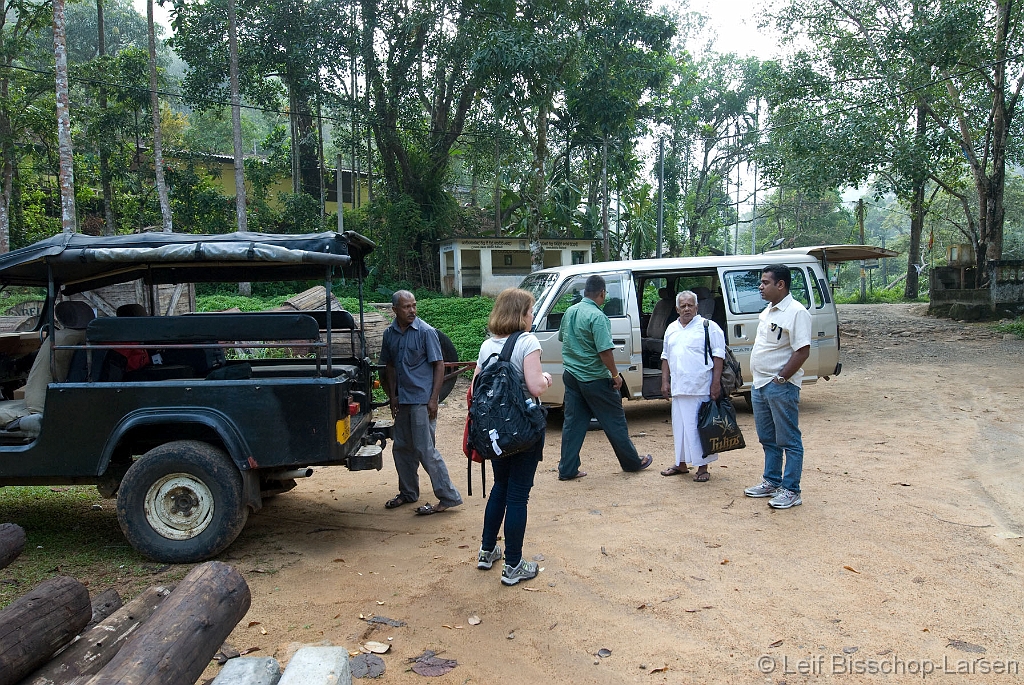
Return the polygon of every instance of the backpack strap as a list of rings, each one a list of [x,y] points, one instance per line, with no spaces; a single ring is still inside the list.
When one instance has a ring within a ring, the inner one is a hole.
[[[704,361],[705,367],[708,363],[708,358],[711,351],[710,347],[709,326],[709,321],[704,318],[703,323],[705,339],[704,356]]]
[[[499,359],[506,362],[509,362],[513,353],[515,345],[518,339],[523,333],[525,331],[516,331],[509,336],[503,346],[502,352],[499,356]]]

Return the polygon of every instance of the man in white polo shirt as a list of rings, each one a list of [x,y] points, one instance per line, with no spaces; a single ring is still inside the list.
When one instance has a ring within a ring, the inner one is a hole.
[[[770,304],[761,312],[750,360],[750,367],[753,378],[751,397],[757,433],[765,454],[765,465],[761,484],[745,489],[746,496],[758,498],[770,497],[769,506],[778,509],[785,509],[802,504],[800,489],[803,455],[803,446],[798,421],[800,390],[803,375],[802,366],[809,356],[811,337],[811,317],[803,305],[791,297],[791,269],[784,265],[769,265],[763,268],[759,289],[762,297]]]

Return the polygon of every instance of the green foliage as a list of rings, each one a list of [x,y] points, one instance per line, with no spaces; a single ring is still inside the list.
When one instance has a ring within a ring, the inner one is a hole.
[[[292,295],[279,295],[268,297],[245,297],[237,295],[213,294],[215,295],[197,295],[196,310],[202,312],[215,312],[235,308],[243,312],[255,312],[269,310],[281,305]]]
[[[1004,333],[1011,333],[1015,335],[1019,338],[1024,338],[1024,319],[1020,318],[1015,319],[1015,320],[1003,323],[1002,322],[994,326],[995,330]]]
[[[890,304],[910,302],[927,302],[928,298],[925,296],[912,300],[905,299],[903,291],[900,287],[886,289],[869,289],[867,292],[867,298],[865,302],[861,298],[859,290],[847,293],[836,293],[834,299],[837,304]]]
[[[458,353],[459,359],[465,361],[476,360],[480,346],[487,337],[487,322],[494,303],[493,299],[485,297],[473,297],[471,298],[439,298],[423,300],[417,299],[417,312],[419,317],[447,335],[452,341]]]

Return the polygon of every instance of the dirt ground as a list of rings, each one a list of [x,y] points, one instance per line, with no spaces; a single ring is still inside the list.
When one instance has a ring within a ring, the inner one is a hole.
[[[537,579],[510,588],[500,585],[498,566],[486,573],[475,568],[484,507],[477,466],[471,498],[466,493],[466,463],[460,451],[464,415],[459,388],[439,413],[438,444],[467,503],[435,516],[416,517],[411,506],[386,511],[382,504],[398,491],[389,447],[381,472],[350,473],[340,468],[321,469],[252,517],[243,534],[223,558],[243,572],[252,590],[252,608],[228,641],[241,650],[287,658],[289,643],[326,641],[356,650],[365,639],[392,643],[381,683],[426,682],[406,662],[429,648],[459,665],[436,683],[796,683],[828,678],[843,682],[1018,683],[1024,678],[1022,544],[1024,531],[1022,398],[1024,341],[1007,340],[987,326],[927,318],[922,305],[841,306],[843,374],[803,388],[800,419],[806,448],[802,506],[782,512],[743,496],[743,488],[759,482],[763,461],[750,412],[738,401],[747,448],[722,455],[706,485],[657,473],[673,461],[668,403],[629,402],[625,411],[638,449],[656,456],[652,468],[634,475],[621,472],[602,433],[590,432],[583,451],[584,480],[560,483],[556,476],[561,428],[554,417],[530,505],[524,554],[544,568]],[[403,627],[377,626],[362,619],[377,615],[405,622]]]

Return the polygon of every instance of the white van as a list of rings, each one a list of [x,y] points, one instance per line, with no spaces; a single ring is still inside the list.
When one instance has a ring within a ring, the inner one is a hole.
[[[629,399],[661,399],[661,353],[665,329],[676,317],[675,294],[686,289],[696,293],[699,314],[721,325],[728,343],[743,367],[744,393],[749,396],[750,383],[749,358],[760,313],[766,305],[758,290],[763,266],[780,263],[792,268],[792,294],[812,315],[812,342],[803,383],[840,374],[838,317],[827,280],[828,266],[839,262],[897,256],[895,252],[871,246],[838,245],[785,249],[754,255],[741,255],[654,259],[593,263],[543,269],[530,274],[520,285],[536,297],[533,331],[542,344],[542,368],[553,376],[554,384],[544,396],[545,404],[561,404],[563,397],[561,344],[557,338],[561,318],[568,307],[582,299],[587,277],[596,274],[605,277],[607,294],[603,312],[610,318],[616,365],[624,379],[622,394]]]

